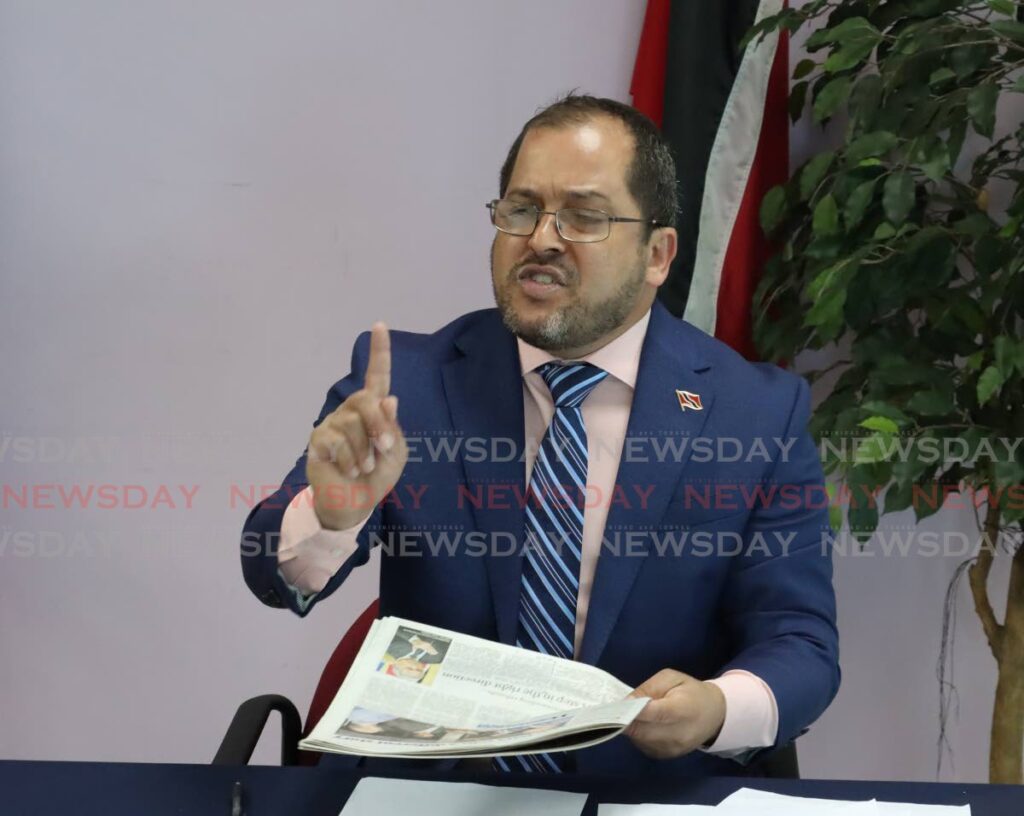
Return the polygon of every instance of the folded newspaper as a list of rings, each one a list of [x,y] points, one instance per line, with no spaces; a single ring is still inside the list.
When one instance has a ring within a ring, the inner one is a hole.
[[[393,617],[375,621],[333,702],[309,736],[299,743],[302,749],[348,754],[412,758],[484,757],[571,750],[597,745],[623,732],[647,702],[646,698],[626,699],[632,688],[595,667]]]

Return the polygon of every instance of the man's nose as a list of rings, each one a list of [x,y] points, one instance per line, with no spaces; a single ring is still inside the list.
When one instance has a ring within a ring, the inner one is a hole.
[[[557,230],[556,215],[544,213],[540,215],[534,231],[530,237],[528,244],[533,252],[539,256],[557,253],[562,253],[566,250],[564,240]]]

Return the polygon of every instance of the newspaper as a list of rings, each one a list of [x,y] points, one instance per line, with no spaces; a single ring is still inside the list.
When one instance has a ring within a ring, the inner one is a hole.
[[[375,621],[331,706],[299,748],[334,753],[411,758],[484,757],[571,750],[599,744],[621,733],[646,704],[647,698],[625,699],[632,689],[599,668],[393,617]]]

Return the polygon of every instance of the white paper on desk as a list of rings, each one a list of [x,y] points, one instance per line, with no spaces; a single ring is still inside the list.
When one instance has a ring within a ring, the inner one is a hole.
[[[418,816],[529,816],[580,816],[587,798],[585,794],[522,788],[502,787],[465,783],[403,780],[370,777],[361,779],[341,812],[341,816],[380,816],[384,814],[414,813]]]
[[[872,800],[864,801],[852,801],[790,796],[753,789],[743,788],[728,797],[719,804],[717,812],[723,816],[879,816],[876,802]]]
[[[931,805],[872,801],[864,802],[851,802],[843,800],[817,799],[790,796],[748,788],[744,788],[726,798],[718,807],[725,816],[739,816],[745,812],[774,813],[769,808],[781,808],[784,813],[831,814],[841,814],[845,816],[856,816],[872,814],[879,816],[971,816],[970,805],[957,806]],[[725,809],[736,806],[735,812]],[[852,805],[861,810],[849,810]]]
[[[598,808],[598,816],[839,816],[878,816],[873,802],[847,802],[828,800],[781,797],[763,798],[757,796],[734,798],[735,794],[717,806],[649,804],[626,805],[622,804],[611,805],[601,804]]]
[[[692,805],[671,805],[647,803],[643,804],[608,804],[600,803],[598,807],[598,816],[707,816],[720,815],[721,811],[714,806]]]

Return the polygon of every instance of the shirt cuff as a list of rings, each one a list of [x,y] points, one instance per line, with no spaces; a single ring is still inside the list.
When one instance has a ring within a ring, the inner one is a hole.
[[[747,753],[750,749],[770,747],[775,743],[778,729],[778,710],[774,695],[766,683],[754,674],[740,670],[732,670],[709,682],[719,687],[725,696],[726,708],[724,723],[714,743],[705,750],[710,753],[729,758],[735,758]]]
[[[295,496],[286,509],[282,520],[280,544],[278,550],[278,565],[281,576],[290,587],[306,597],[319,593],[347,559],[358,550],[358,534],[372,513],[372,508],[363,519],[351,528],[337,531],[322,528],[313,505],[313,492],[311,487],[307,487]]]

